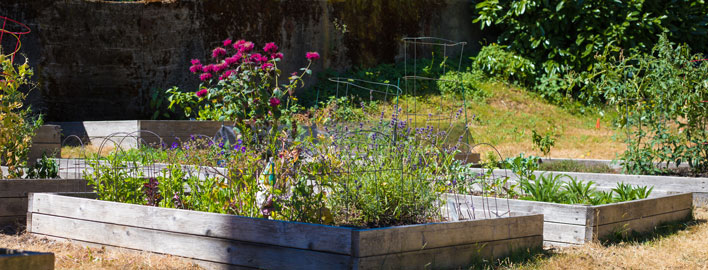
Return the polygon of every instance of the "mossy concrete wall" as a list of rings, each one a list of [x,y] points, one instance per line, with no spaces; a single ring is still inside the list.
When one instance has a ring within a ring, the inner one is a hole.
[[[402,53],[400,38],[407,36],[431,36],[470,42],[471,46],[479,43],[480,33],[477,26],[472,24],[471,1],[465,0],[257,0],[173,0],[165,2],[137,3],[123,3],[81,0],[2,0],[0,4],[0,13],[29,25],[33,32],[22,39],[22,51],[29,59],[36,72],[40,87],[32,93],[31,102],[36,110],[41,110],[50,121],[145,119],[150,115],[149,96],[153,89],[163,90],[175,85],[185,89],[195,89],[198,84],[197,77],[188,72],[189,60],[193,58],[206,59],[210,50],[227,37],[249,39],[261,44],[272,41],[278,43],[286,57],[281,67],[287,74],[306,64],[305,51],[319,51],[323,58],[314,66],[315,71],[331,68],[340,70],[355,66],[368,66],[400,60]]]

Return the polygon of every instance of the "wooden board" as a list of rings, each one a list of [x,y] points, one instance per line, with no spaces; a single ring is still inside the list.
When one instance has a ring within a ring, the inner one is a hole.
[[[78,198],[48,194],[32,194],[30,211],[36,213],[96,221],[157,230],[246,241],[311,250],[324,251],[341,254],[351,254],[351,228],[261,219],[194,211],[153,207]]]
[[[55,144],[61,144],[61,130],[60,126],[56,125],[42,125],[36,132],[32,138],[32,142],[36,144],[36,143]]]
[[[541,235],[519,238],[485,242],[431,249],[424,249],[402,253],[391,254],[360,258],[355,260],[353,269],[459,269],[461,265],[470,265],[479,260],[485,259],[490,260],[507,256],[514,251],[532,249],[540,247],[543,240]]]
[[[31,231],[36,234],[43,234],[51,236],[67,236],[67,230],[71,230],[71,238],[77,240],[142,250],[214,262],[226,262],[230,264],[271,269],[347,269],[350,264],[349,256],[336,254],[245,242],[209,237],[126,226],[33,213]]]
[[[533,215],[515,218],[503,218],[457,222],[402,226],[390,228],[362,230],[354,231],[354,241],[353,248],[355,257],[363,257],[406,252],[462,245],[469,243],[489,242],[499,239],[510,239],[541,235],[538,233],[543,231],[543,215]]]
[[[606,224],[593,228],[594,231],[598,239],[605,239],[614,235],[617,234],[625,236],[632,232],[646,233],[652,231],[658,226],[666,223],[685,220],[691,217],[692,213],[692,209],[685,209],[672,212],[664,213],[652,216],[643,217],[638,219],[626,220],[619,222]]]
[[[631,201],[590,207],[596,220],[592,225],[597,226],[629,220],[639,219],[644,217],[682,210],[691,209],[693,200],[692,194],[688,193],[671,195],[655,198]]]
[[[35,192],[90,192],[94,190],[89,185],[87,180],[79,179],[41,179],[17,180],[13,179],[11,180],[0,180],[0,198],[9,197],[27,197],[28,193]]]
[[[504,213],[509,211],[517,213],[540,214],[544,214],[544,221],[571,224],[586,225],[588,209],[586,206],[576,205],[565,205],[552,203],[518,200],[513,200],[501,198],[493,198],[477,196],[461,195],[455,195],[447,194],[447,200],[455,200],[460,203],[461,210],[466,212],[466,208],[472,205],[476,208],[482,207],[486,209],[489,208],[494,212]]]
[[[27,206],[28,204],[26,196],[25,198],[0,198],[0,217],[13,216],[19,216],[26,215],[27,211]]]

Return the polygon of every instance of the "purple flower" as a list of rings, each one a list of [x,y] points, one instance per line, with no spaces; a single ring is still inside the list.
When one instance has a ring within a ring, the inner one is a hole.
[[[274,97],[273,97],[269,100],[270,106],[274,107],[278,106],[281,102],[278,98]]]
[[[171,149],[174,150],[178,148],[179,148],[179,144],[177,142],[173,142],[171,146]]]

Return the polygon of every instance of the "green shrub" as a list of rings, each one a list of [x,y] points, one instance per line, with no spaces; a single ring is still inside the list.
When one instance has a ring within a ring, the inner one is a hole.
[[[465,97],[475,101],[484,101],[490,94],[481,89],[478,82],[482,81],[482,76],[478,73],[470,71],[462,72],[450,71],[441,76],[439,81],[437,81],[438,88],[439,88],[442,95],[453,95],[460,96],[464,94]]]
[[[20,89],[24,86],[31,85],[29,78],[34,74],[29,67],[28,61],[20,65],[16,66],[13,64],[10,56],[0,54],[0,60],[2,67],[2,71],[0,77],[0,165],[7,166],[8,170],[9,178],[21,178],[23,175],[23,167],[25,167],[35,130],[42,124],[41,117],[35,120],[31,119],[31,108],[28,106],[24,107],[24,101],[28,94]],[[0,170],[0,179],[5,178]]]
[[[491,78],[499,79],[508,82],[512,82],[524,85],[533,85],[536,74],[536,68],[533,62],[526,58],[516,54],[503,45],[492,44],[482,48],[477,56],[473,58],[472,70],[479,70]]]
[[[552,1],[530,0],[524,1],[502,0],[485,0],[475,2],[476,17],[473,21],[479,23],[482,28],[492,27],[501,33],[498,38],[499,44],[508,45],[509,50],[529,59],[535,64],[538,73],[547,75],[539,83],[544,85],[537,87],[537,91],[554,100],[558,98],[554,92],[564,95],[571,88],[573,96],[588,104],[599,102],[591,81],[595,79],[591,74],[582,74],[593,70],[593,65],[597,62],[596,55],[601,54],[609,47],[614,47],[643,52],[649,52],[662,33],[666,33],[670,40],[681,43],[685,42],[699,52],[706,52],[708,48],[708,4],[704,1],[651,1],[641,0],[619,1]],[[563,84],[553,80],[554,76],[568,81]]]
[[[619,57],[616,62],[609,61],[600,67],[603,71],[598,84],[604,91],[609,104],[615,105],[619,113],[617,123],[627,133],[627,150],[620,155],[625,172],[635,174],[653,174],[664,173],[664,169],[659,168],[653,163],[660,162],[666,165],[687,163],[696,172],[705,172],[708,168],[708,134],[705,126],[708,121],[708,103],[701,102],[708,99],[708,62],[691,62],[704,57],[700,55],[693,55],[686,45],[674,45],[664,35],[649,54],[635,52],[625,57]]]

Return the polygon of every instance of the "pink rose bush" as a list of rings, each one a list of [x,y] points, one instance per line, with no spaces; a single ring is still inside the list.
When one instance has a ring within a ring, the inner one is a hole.
[[[176,87],[167,91],[170,102],[170,109],[174,106],[182,107],[186,116],[195,115],[197,119],[206,120],[234,121],[237,127],[247,130],[257,130],[268,129],[281,124],[281,118],[289,113],[296,101],[294,90],[302,81],[303,76],[311,74],[310,65],[321,57],[317,52],[306,52],[305,57],[308,61],[308,65],[287,77],[281,78],[281,71],[277,66],[284,58],[277,45],[272,42],[264,44],[261,49],[256,49],[256,44],[250,41],[225,39],[218,48],[211,50],[211,59],[209,63],[196,59],[191,60],[189,71],[197,76],[201,80],[200,90],[191,93],[179,91]]]

